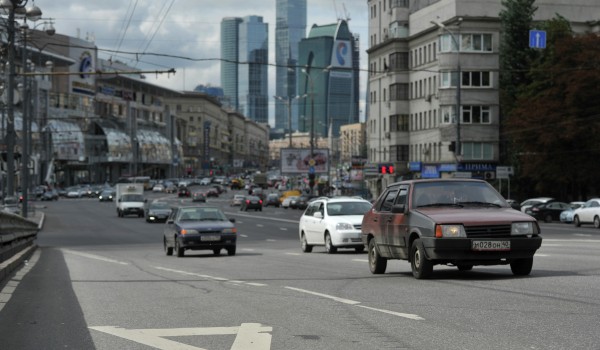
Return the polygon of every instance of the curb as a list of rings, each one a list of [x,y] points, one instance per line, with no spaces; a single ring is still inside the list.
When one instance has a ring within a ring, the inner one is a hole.
[[[33,253],[37,248],[37,244],[33,243],[31,245],[25,248],[16,254],[6,261],[0,264],[0,283],[12,274],[12,272],[22,265],[24,261],[30,258]]]

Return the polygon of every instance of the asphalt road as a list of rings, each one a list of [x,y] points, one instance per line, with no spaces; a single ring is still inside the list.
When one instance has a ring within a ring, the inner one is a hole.
[[[0,349],[9,349],[330,349],[600,349],[600,230],[557,223],[541,224],[544,241],[535,259],[531,276],[519,278],[513,276],[508,266],[476,267],[471,271],[461,273],[454,267],[436,266],[431,280],[415,280],[406,261],[390,261],[386,275],[371,275],[367,265],[367,254],[346,250],[328,256],[320,246],[309,253],[301,253],[297,229],[300,211],[267,207],[261,212],[242,212],[228,205],[229,192],[225,198],[209,199],[209,204],[222,206],[228,216],[236,218],[239,236],[237,256],[213,256],[211,251],[187,252],[183,258],[165,255],[162,248],[162,224],[149,224],[137,217],[117,218],[114,203],[102,203],[92,199],[67,199],[45,204],[46,222],[37,242],[40,247],[24,269],[4,287],[0,296]],[[173,195],[168,195],[170,201],[180,201]]]

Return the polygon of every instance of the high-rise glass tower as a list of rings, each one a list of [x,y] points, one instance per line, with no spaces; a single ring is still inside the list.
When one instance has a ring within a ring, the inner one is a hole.
[[[221,81],[221,85],[223,89],[224,97],[224,106],[229,107],[238,111],[238,63],[239,59],[238,52],[238,42],[239,24],[243,19],[234,17],[223,18],[221,25]]]
[[[276,66],[276,95],[284,99],[296,96],[296,83],[298,55],[298,44],[306,36],[307,14],[307,0],[276,0],[275,54]],[[275,100],[275,129],[288,129],[288,113],[286,104],[279,100]],[[298,122],[296,109],[293,107],[292,130],[298,130]]]
[[[299,65],[305,68],[299,73],[298,94],[309,96],[299,101],[299,130],[305,132],[313,130],[316,136],[326,137],[331,136],[338,137],[340,133],[340,126],[359,122],[359,100],[359,38],[350,31],[347,21],[341,20],[334,24],[320,26],[312,25],[308,38],[301,40],[299,47]]]
[[[268,124],[268,25],[263,22],[263,18],[258,16],[248,16],[243,18],[239,26],[239,36],[238,45],[239,51],[238,82],[238,97],[239,111],[246,116],[255,121],[261,123]]]

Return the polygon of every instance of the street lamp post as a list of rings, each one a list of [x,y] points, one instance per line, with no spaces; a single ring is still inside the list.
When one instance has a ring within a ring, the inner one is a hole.
[[[14,195],[14,148],[15,144],[14,115],[14,99],[15,77],[16,73],[15,64],[15,14],[18,13],[24,16],[25,23],[24,28],[26,34],[26,20],[36,21],[42,17],[42,11],[35,5],[25,8],[29,0],[0,0],[0,9],[8,11],[7,29],[8,39],[8,57],[9,70],[7,98],[8,111],[7,131],[7,195]],[[21,187],[23,194],[22,216],[27,217],[27,203],[28,185],[27,178],[28,168],[27,139],[26,134],[28,121],[26,120],[25,105],[30,101],[23,100],[23,104],[24,108],[22,116],[23,135],[23,148],[21,157],[22,167],[25,171],[21,175]],[[26,43],[24,43],[24,54],[26,51]],[[27,88],[24,83],[22,87]],[[27,68],[23,66],[23,71]]]
[[[432,21],[430,22],[448,33],[452,39],[456,47],[457,82],[456,91],[456,107],[455,105],[456,113],[456,137],[455,154],[455,158],[458,164],[460,162],[461,152],[461,121],[460,123],[461,115],[461,75],[460,52],[460,43],[458,39],[456,34],[451,31],[442,23],[438,21]],[[458,17],[458,25],[462,24],[462,17]]]
[[[309,94],[311,98],[311,116],[310,137],[310,163],[308,164],[313,164],[314,150],[314,87],[313,80],[310,74],[304,67],[301,71],[304,75],[305,74],[309,82],[310,90]],[[313,192],[315,174],[309,170],[309,187],[310,193],[312,196]],[[314,165],[310,165],[311,167]]]

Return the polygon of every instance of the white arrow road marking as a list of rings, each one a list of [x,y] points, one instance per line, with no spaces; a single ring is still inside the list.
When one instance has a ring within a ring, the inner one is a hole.
[[[124,265],[128,265],[128,263],[119,261],[92,254],[91,254],[80,252],[75,251],[67,249],[61,249],[63,252],[87,258],[106,262]]]
[[[413,314],[401,313],[389,310],[379,309],[361,305],[360,306],[361,302],[351,300],[325,294],[311,291],[292,287],[288,287],[284,287],[284,288],[296,291],[334,300],[342,303],[351,305],[371,310],[389,314],[397,316],[414,320],[418,320],[420,321],[425,319],[417,315]]]
[[[237,327],[218,327],[196,328],[160,329],[128,329],[111,326],[89,327],[90,329],[109,334],[162,350],[206,350],[164,338],[165,337],[218,335],[237,335],[233,344],[230,350],[266,350],[270,349],[272,336],[269,332],[273,331],[272,327],[263,326],[257,323],[244,323]]]

